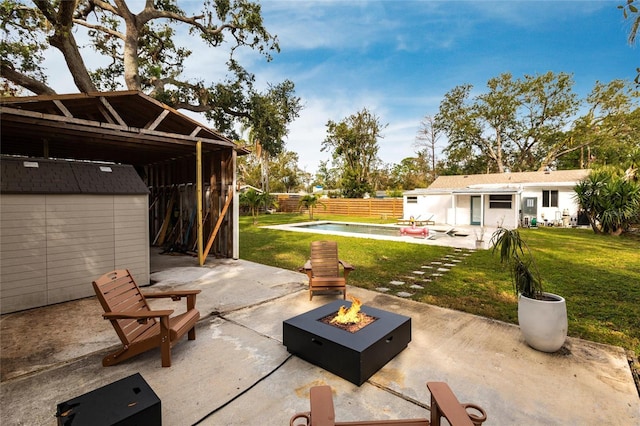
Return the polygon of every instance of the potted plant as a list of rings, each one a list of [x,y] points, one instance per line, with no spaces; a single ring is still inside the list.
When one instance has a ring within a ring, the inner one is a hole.
[[[508,229],[500,227],[493,234],[491,239],[492,253],[499,253],[501,263],[509,265],[515,291],[518,298],[518,321],[526,343],[535,349],[546,352],[554,352],[560,349],[566,340],[568,324],[565,298],[543,291],[542,279],[530,249],[526,243],[521,237],[518,229]]]
[[[474,233],[476,237],[475,245],[476,249],[480,249],[484,247],[484,240],[485,228],[483,227],[478,228],[480,229],[476,229],[475,228]]]

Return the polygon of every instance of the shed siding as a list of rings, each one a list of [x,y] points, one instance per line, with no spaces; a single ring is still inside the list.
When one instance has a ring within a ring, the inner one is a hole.
[[[5,313],[92,296],[91,281],[108,271],[118,268],[130,268],[140,284],[149,283],[149,260],[147,214],[148,195],[80,195],[2,194],[0,205],[0,277],[2,284],[0,292],[0,312]]]
[[[3,313],[46,304],[46,240],[45,201],[44,197],[29,195],[25,196],[3,195],[0,204],[0,278],[1,286],[0,311]]]
[[[148,243],[149,239],[148,232],[148,196],[115,196],[114,201],[114,219],[115,225],[114,242],[115,246],[114,255],[114,269],[124,268],[129,270],[139,283],[149,283],[149,250]]]

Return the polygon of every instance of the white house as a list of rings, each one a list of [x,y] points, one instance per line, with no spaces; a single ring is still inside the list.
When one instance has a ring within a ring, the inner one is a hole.
[[[566,170],[447,176],[440,176],[427,188],[408,191],[404,193],[404,217],[424,218],[433,215],[431,220],[441,224],[457,225],[502,226],[509,228],[529,225],[534,217],[539,224],[578,224],[579,207],[574,198],[575,193],[573,189],[578,182],[589,175],[590,169]]]

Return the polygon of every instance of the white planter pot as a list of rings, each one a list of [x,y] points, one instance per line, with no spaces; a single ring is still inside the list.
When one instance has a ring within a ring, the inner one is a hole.
[[[518,319],[521,330],[528,345],[535,349],[545,352],[554,352],[560,349],[563,345],[566,339],[568,326],[566,302],[563,297],[550,293],[542,293],[553,300],[540,300],[519,296],[518,301]]]

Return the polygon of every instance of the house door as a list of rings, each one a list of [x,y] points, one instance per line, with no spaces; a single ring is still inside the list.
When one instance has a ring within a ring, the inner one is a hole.
[[[470,225],[481,225],[482,218],[482,214],[481,197],[479,196],[470,196]]]
[[[527,197],[523,199],[522,205],[521,218],[521,222],[522,226],[529,226],[531,222],[531,219],[536,218],[537,214],[537,197]]]

